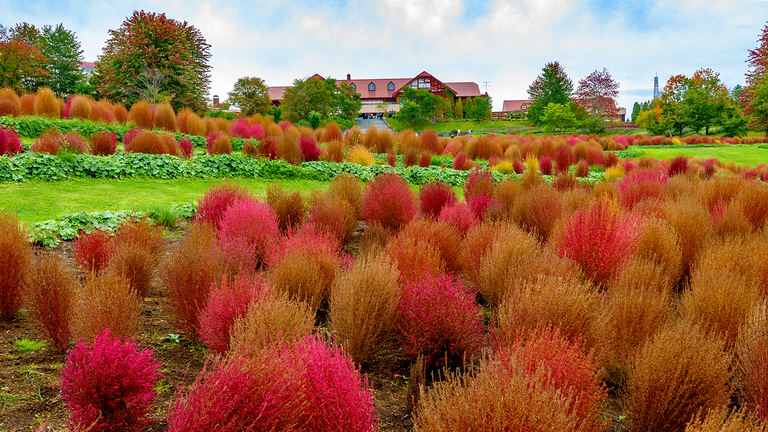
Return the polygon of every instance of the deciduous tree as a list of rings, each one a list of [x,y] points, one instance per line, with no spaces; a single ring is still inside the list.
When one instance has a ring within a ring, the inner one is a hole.
[[[551,131],[554,130],[561,130],[573,128],[576,123],[575,115],[568,104],[561,104],[549,103],[545,109],[541,120],[545,130]]]
[[[48,60],[42,53],[40,45],[40,32],[33,26],[26,23],[21,23],[10,29],[0,26],[0,87],[7,87],[19,91],[35,91],[42,83],[48,72],[44,67]]]
[[[602,71],[596,70],[589,74],[584,79],[580,80],[575,95],[575,101],[593,115],[602,119],[607,118],[612,119],[618,117],[618,108],[616,102],[619,92],[619,85],[611,76],[607,69],[605,67]]]
[[[768,75],[768,23],[763,28],[760,36],[758,40],[758,46],[754,49],[749,51],[747,62],[750,67],[746,74],[746,86],[744,91],[740,92],[740,101],[746,115],[751,115],[752,121],[752,125],[756,127],[764,127],[761,123],[762,119],[760,115],[756,116],[754,111],[756,107],[754,99],[759,92],[757,87]],[[757,105],[761,105],[758,100]]]
[[[233,91],[229,92],[228,97],[229,102],[239,106],[241,113],[249,116],[258,113],[264,114],[270,111],[271,104],[271,100],[268,93],[268,88],[263,79],[255,77],[242,77],[236,81]]]
[[[528,91],[530,97],[533,102],[528,106],[528,118],[535,124],[539,124],[544,113],[544,109],[551,103],[564,105],[571,101],[571,95],[573,91],[573,84],[571,80],[567,75],[559,62],[552,62],[546,64],[542,70],[542,74],[538,76],[534,82],[529,86]]]
[[[284,114],[287,119],[293,122],[297,122],[301,120],[309,120],[309,115],[313,112],[318,112],[324,117],[328,115],[331,111],[333,99],[333,95],[330,89],[326,85],[324,80],[313,78],[301,79],[294,80],[294,85],[285,91],[283,100],[281,105],[285,111]]]
[[[83,61],[81,45],[74,32],[67,29],[61,24],[55,27],[49,26],[44,26],[40,36],[42,53],[48,60],[44,67],[48,73],[46,83],[58,96],[62,97],[74,94],[77,88],[85,82],[85,77],[80,65]]]
[[[210,80],[210,46],[197,28],[185,22],[180,22],[157,13],[136,11],[115,30],[110,30],[110,36],[97,63],[97,88],[100,95],[114,101],[129,105],[141,99],[149,86],[152,92],[165,96],[174,108],[188,107],[199,111],[205,106]]]

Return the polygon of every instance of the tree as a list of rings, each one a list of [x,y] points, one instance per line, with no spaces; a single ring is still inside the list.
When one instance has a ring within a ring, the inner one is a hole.
[[[263,79],[255,77],[242,77],[237,80],[232,91],[228,93],[228,98],[229,102],[238,106],[242,114],[250,116],[256,113],[264,114],[270,111],[271,104],[271,100],[268,93],[268,88]]]
[[[438,111],[442,109],[442,104],[439,96],[436,95],[425,89],[415,89],[409,86],[403,87],[403,97],[407,100],[414,102],[419,108],[422,119],[434,118],[438,112]]]
[[[122,23],[118,29],[109,31],[110,36],[97,63],[96,79],[98,92],[102,97],[128,105],[142,99],[146,92],[164,96],[176,110],[186,106],[199,112],[205,106],[210,83],[210,47],[198,29],[186,22],[179,22],[162,14],[140,11],[136,11]]]
[[[632,122],[636,122],[637,117],[642,109],[640,103],[636,102],[635,102],[632,109],[631,116],[631,120]]]
[[[618,117],[618,110],[616,102],[619,92],[619,85],[611,76],[607,69],[603,68],[602,71],[595,70],[583,79],[579,81],[575,96],[576,102],[582,106],[589,112],[599,118],[603,119],[607,118],[612,119]]]
[[[487,119],[491,117],[492,111],[491,99],[488,97],[477,97],[473,99],[475,103],[474,112],[472,116],[474,119],[479,120]]]
[[[308,78],[302,80],[298,79],[294,81],[294,85],[285,91],[283,100],[281,105],[284,110],[284,114],[287,119],[293,122],[297,122],[301,120],[308,120],[311,113],[316,112],[325,117],[330,113],[333,101],[333,95],[323,79]]]
[[[466,99],[466,103],[464,109],[464,118],[467,119],[471,118],[473,114],[475,111],[475,107],[474,98],[470,98],[472,97]]]
[[[334,78],[328,78],[325,82],[332,94],[331,113],[348,119],[357,117],[362,106],[361,97],[351,85],[345,82],[339,82],[338,84]]]
[[[757,88],[759,84],[764,83],[767,75],[768,77],[768,23],[763,28],[760,36],[758,40],[758,46],[754,49],[749,51],[747,62],[750,67],[746,74],[746,86],[740,95],[740,101],[746,115],[751,115],[753,127],[763,127],[763,118],[761,114],[755,115],[755,109],[761,105],[762,101],[755,102],[754,99],[760,92]]]
[[[40,45],[39,32],[34,26],[26,23],[20,23],[10,30],[0,25],[0,87],[12,88],[18,92],[25,91],[34,91],[42,85],[43,80],[49,72],[43,67],[48,60],[42,53]]]
[[[532,101],[528,108],[528,116],[532,123],[536,124],[540,124],[545,109],[549,103],[564,105],[569,103],[573,89],[573,84],[558,61],[546,64],[542,70],[542,74],[537,77],[528,89],[529,96]]]
[[[459,119],[465,118],[464,117],[464,111],[462,99],[459,98],[456,102],[454,108],[454,118]]]
[[[44,67],[48,73],[45,84],[53,90],[58,96],[63,97],[76,93],[78,86],[85,82],[85,77],[80,65],[83,61],[81,45],[74,32],[66,29],[62,24],[58,24],[55,28],[50,26],[44,26],[40,36],[42,53],[48,60]]]
[[[402,120],[402,121],[406,127],[413,127],[419,124],[424,118],[421,109],[417,103],[407,100],[403,102],[399,111],[397,114],[397,118]]]
[[[657,100],[652,102],[651,106],[641,111],[635,122],[638,126],[647,130],[654,135],[665,135],[672,127],[670,121],[662,115],[661,103]]]
[[[575,115],[568,104],[561,104],[549,103],[545,108],[541,119],[544,129],[548,131],[570,129],[574,127],[576,123]]]
[[[684,95],[683,106],[686,121],[697,133],[700,129],[705,128],[705,134],[709,134],[709,127],[722,123],[726,106],[729,101],[729,92],[719,79],[719,74],[711,69],[705,68],[696,71],[687,84],[688,87]]]
[[[762,79],[752,84],[746,91],[751,93],[749,97],[751,105],[751,124],[756,127],[763,129],[768,137],[768,76],[764,76]]]

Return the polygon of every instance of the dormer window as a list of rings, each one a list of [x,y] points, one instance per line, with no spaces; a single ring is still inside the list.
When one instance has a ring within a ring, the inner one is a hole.
[[[387,86],[387,88],[390,92],[391,91],[395,89],[394,83],[390,81]]]
[[[350,85],[352,89],[356,89],[356,85],[354,83],[350,83]]]
[[[368,90],[371,91],[375,91],[375,84],[372,82],[371,82],[368,87]]]

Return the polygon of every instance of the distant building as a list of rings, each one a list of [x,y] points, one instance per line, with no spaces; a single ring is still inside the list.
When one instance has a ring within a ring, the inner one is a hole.
[[[94,62],[84,62],[80,64],[80,69],[82,70],[86,77],[89,77],[94,74],[96,70],[96,66]]]
[[[533,101],[529,99],[522,100],[503,100],[502,113],[523,113],[527,112],[528,107]]]
[[[425,71],[412,78],[394,78],[352,79],[351,75],[347,74],[346,80],[336,80],[337,84],[344,83],[351,85],[361,97],[362,106],[359,113],[363,114],[397,113],[401,106],[402,91],[404,87],[409,86],[416,89],[424,89],[441,96],[464,100],[477,97],[487,97],[488,93],[481,93],[478,84],[474,82],[442,82],[429,73]],[[285,91],[292,86],[274,86],[269,88],[269,96],[273,105],[277,106],[281,104]],[[314,74],[308,79],[326,79],[318,74]]]

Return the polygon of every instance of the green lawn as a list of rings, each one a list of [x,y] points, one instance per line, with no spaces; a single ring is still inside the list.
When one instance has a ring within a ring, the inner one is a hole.
[[[715,158],[723,162],[727,162],[732,161],[740,165],[756,166],[761,163],[768,163],[768,146],[764,144],[756,145],[729,145],[705,146],[631,146],[633,150],[639,151],[640,155],[638,157],[650,156],[657,159],[668,159],[679,155],[694,156],[706,159]]]
[[[469,120],[462,120],[458,121],[444,121],[436,122],[426,121],[413,128],[418,131],[428,129],[432,129],[438,132],[449,132],[456,130],[467,131],[471,129],[474,131],[491,129],[526,128],[530,126],[527,120],[485,120],[481,121]],[[406,129],[400,120],[396,118],[389,118],[387,121],[391,127],[397,131]]]
[[[41,181],[32,181],[21,183],[5,183],[0,186],[0,209],[16,213],[22,221],[32,224],[40,221],[57,218],[73,212],[115,210],[146,210],[153,206],[162,206],[195,201],[211,186],[227,182],[221,179],[178,179],[174,180],[132,179],[119,180],[109,179],[80,179],[51,182]],[[233,179],[256,194],[264,194],[268,186],[278,184],[289,190],[300,190],[307,193],[313,190],[326,188],[328,183],[313,181],[293,180]]]

